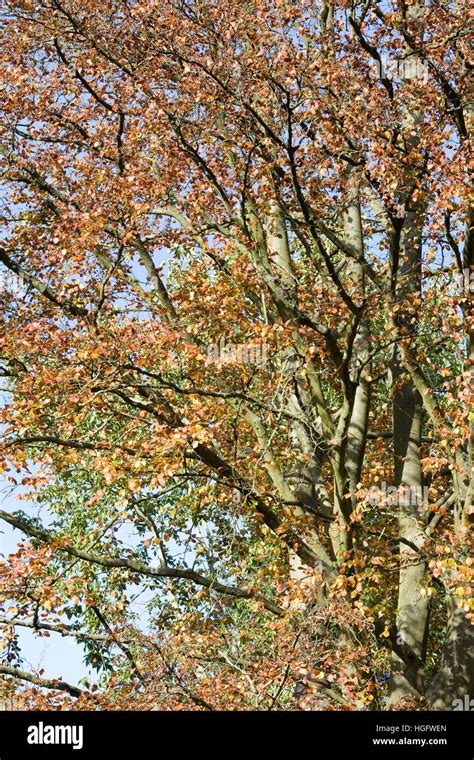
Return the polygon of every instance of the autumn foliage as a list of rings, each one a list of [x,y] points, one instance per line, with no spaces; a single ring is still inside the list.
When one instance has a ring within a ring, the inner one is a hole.
[[[454,701],[473,693],[472,564],[469,554],[472,519],[472,316],[470,308],[472,239],[468,18],[467,3],[327,0],[4,0],[1,11],[0,210],[0,367],[3,378],[0,461],[4,479],[26,503],[0,517],[18,537],[18,551],[0,556],[0,671],[3,687],[37,709],[353,710],[422,707],[453,709]],[[42,636],[72,636],[99,674],[93,686],[58,681],[23,668],[18,636],[23,626]]]

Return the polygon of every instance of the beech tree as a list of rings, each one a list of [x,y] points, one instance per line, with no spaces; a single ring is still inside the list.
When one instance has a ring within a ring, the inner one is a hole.
[[[18,532],[18,551],[2,557],[0,568],[1,671],[5,693],[19,693],[33,708],[166,709],[353,709],[421,707],[452,709],[473,692],[472,571],[468,542],[472,523],[472,317],[470,311],[472,239],[468,22],[467,3],[444,0],[327,0],[3,0],[1,14],[1,319],[0,362],[4,383],[0,453],[4,479],[27,494],[29,509],[0,512],[0,519]],[[83,645],[87,662],[98,670],[97,684],[72,684],[37,673],[23,669],[18,635],[26,627],[39,636],[69,636]]]

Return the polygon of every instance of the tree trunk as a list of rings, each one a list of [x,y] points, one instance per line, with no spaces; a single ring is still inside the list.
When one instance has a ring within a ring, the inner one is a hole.
[[[471,701],[474,695],[474,626],[466,617],[466,613],[459,605],[459,600],[452,595],[448,595],[446,600],[448,617],[445,643],[440,667],[428,686],[426,697],[431,707],[438,710],[472,710]]]
[[[419,521],[418,500],[423,486],[420,453],[422,429],[422,400],[411,379],[404,372],[399,348],[396,344],[392,366],[394,459],[395,484],[398,488],[398,512],[400,543],[399,587],[397,613],[397,625],[400,642],[409,646],[422,663],[425,658],[429,623],[429,600],[423,589],[426,579],[426,564],[415,549],[410,547],[407,542],[421,549],[427,538]],[[413,329],[413,315],[408,304],[415,298],[420,297],[422,209],[417,204],[405,217],[399,251],[401,262],[399,271],[393,273],[397,279],[396,302],[406,305],[399,310],[396,327],[402,332]],[[404,676],[405,664],[394,653],[393,658],[393,672],[390,687],[390,702],[395,703],[407,696],[413,695],[413,690]],[[397,259],[398,251],[393,251],[393,257]]]

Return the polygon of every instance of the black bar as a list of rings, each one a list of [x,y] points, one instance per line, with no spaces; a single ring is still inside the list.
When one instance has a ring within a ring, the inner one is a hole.
[[[328,760],[354,756],[381,758],[389,757],[446,758],[453,760],[473,760],[473,714],[467,710],[456,712],[238,712],[216,713],[192,712],[0,712],[0,760],[21,760],[25,758],[90,758],[101,757],[110,760],[158,758],[189,759],[197,753],[206,758],[242,755],[243,760],[256,753],[261,760],[280,757],[283,751],[291,753],[291,758],[322,758],[324,754]],[[61,743],[49,744],[50,739]]]

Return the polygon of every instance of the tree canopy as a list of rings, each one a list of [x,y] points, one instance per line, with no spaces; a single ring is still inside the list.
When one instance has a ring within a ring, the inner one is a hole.
[[[472,274],[472,174],[467,3],[444,0],[327,0],[3,0],[1,12],[0,209],[0,369],[5,385],[1,410],[0,467],[8,483],[25,488],[36,510],[0,511],[0,519],[19,532],[18,550],[0,559],[0,672],[6,692],[19,693],[35,707],[228,710],[370,709],[408,706],[453,709],[454,701],[473,693],[472,562],[469,555],[472,520],[472,317],[470,305]],[[17,634],[26,626],[38,636],[70,636],[83,644],[87,662],[98,670],[97,684],[69,684],[23,668]]]

